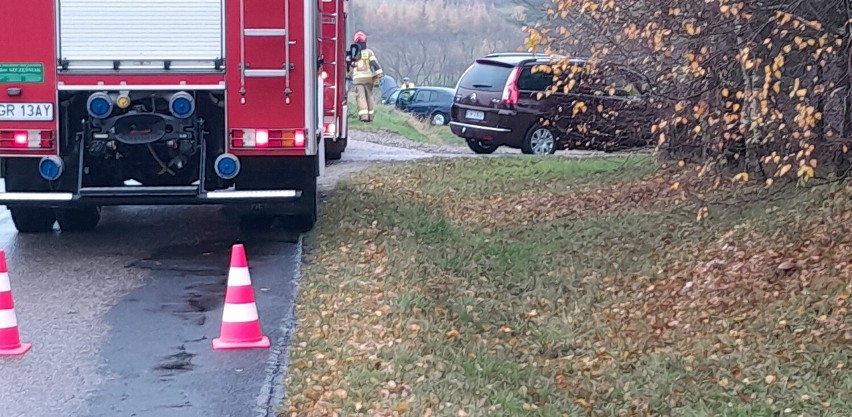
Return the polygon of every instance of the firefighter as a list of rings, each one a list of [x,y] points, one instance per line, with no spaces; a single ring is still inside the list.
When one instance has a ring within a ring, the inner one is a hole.
[[[409,77],[404,77],[402,81],[401,88],[404,89],[410,89],[415,87],[415,84],[412,82],[411,81]]]
[[[367,36],[362,32],[357,32],[354,37],[354,42],[360,46],[362,51],[360,57],[356,57],[351,77],[357,96],[357,102],[359,115],[359,119],[364,122],[371,122],[375,116],[374,103],[372,93],[374,87],[379,85],[379,81],[383,78],[384,73],[375,55],[371,50],[367,48]]]

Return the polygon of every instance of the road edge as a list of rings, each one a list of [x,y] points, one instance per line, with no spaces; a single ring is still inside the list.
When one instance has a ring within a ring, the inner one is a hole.
[[[278,417],[278,407],[287,399],[284,384],[289,366],[289,349],[294,335],[297,322],[296,301],[299,295],[302,272],[302,262],[304,235],[300,235],[293,257],[296,268],[294,275],[294,296],[291,310],[279,323],[278,327],[282,333],[275,341],[268,359],[263,383],[256,402],[255,417]]]

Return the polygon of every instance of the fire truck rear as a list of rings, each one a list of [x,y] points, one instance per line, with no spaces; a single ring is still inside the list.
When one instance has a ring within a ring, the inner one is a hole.
[[[324,59],[322,75],[324,87],[324,133],[326,158],[332,160],[340,159],[347,146],[348,138],[348,118],[347,94],[345,80],[347,66],[351,60],[345,47],[347,30],[349,0],[320,0],[321,19],[320,48],[320,53]]]
[[[99,221],[101,206],[218,204],[239,217],[246,226],[267,227],[279,216],[292,229],[309,230],[316,222],[317,180],[324,168],[324,148],[321,144],[323,99],[318,67],[319,17],[317,0],[34,0],[4,1],[0,8],[0,149],[5,183],[0,202],[8,207],[19,232],[48,232],[57,221],[62,230],[93,229]]]

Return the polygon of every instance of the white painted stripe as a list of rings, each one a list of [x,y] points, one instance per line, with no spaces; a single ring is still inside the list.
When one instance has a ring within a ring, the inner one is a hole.
[[[34,192],[30,193],[26,192],[2,192],[0,195],[0,202],[7,201],[70,201],[74,198],[72,193],[41,192]]]
[[[9,276],[7,272],[2,272],[4,273],[0,273],[0,292],[7,292],[11,291],[11,288]]]
[[[294,190],[257,190],[255,191],[212,191],[207,193],[206,196],[209,199],[235,199],[258,198],[293,198],[297,197],[297,192]]]
[[[286,29],[272,29],[261,28],[257,29],[244,29],[245,36],[252,37],[267,37],[276,36],[281,37],[286,35]]]
[[[258,320],[258,316],[256,303],[237,304],[231,304],[227,303],[224,305],[223,322],[238,323],[242,323],[256,321]]]
[[[232,267],[229,272],[228,281],[228,286],[251,286],[251,281],[249,269],[246,267]]]
[[[89,91],[93,90],[98,91],[165,91],[186,89],[212,91],[225,90],[225,85],[223,81],[222,83],[218,84],[202,85],[198,84],[194,85],[190,84],[158,85],[67,85],[60,83],[57,90],[64,91]]]
[[[18,323],[17,322],[15,311],[13,308],[9,310],[0,310],[0,329],[4,329],[17,327]]]

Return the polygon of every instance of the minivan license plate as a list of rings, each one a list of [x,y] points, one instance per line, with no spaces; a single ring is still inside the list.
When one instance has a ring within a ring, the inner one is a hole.
[[[476,120],[480,121],[484,120],[485,116],[484,112],[480,111],[467,110],[466,113],[466,118],[472,120]]]
[[[54,117],[52,103],[4,103],[0,102],[0,121],[52,121]]]

